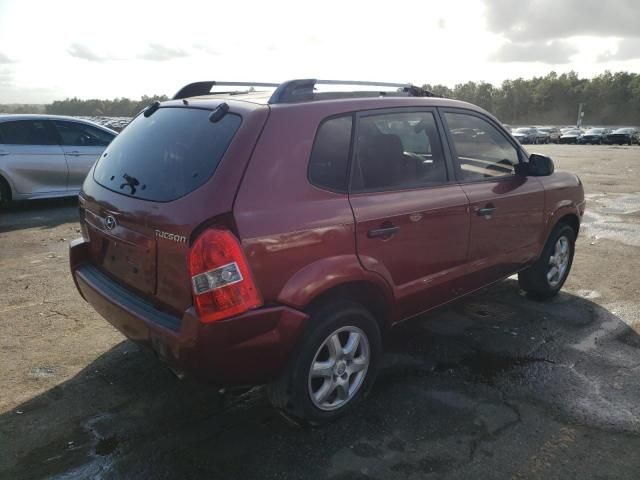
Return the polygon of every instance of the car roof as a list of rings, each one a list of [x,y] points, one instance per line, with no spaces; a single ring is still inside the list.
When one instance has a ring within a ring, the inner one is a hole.
[[[117,134],[115,131],[103,125],[81,118],[68,116],[44,114],[0,114],[0,122],[10,121],[31,120],[55,120],[68,121],[90,125],[112,133]]]
[[[240,113],[257,109],[269,108],[275,110],[287,109],[296,110],[316,109],[326,111],[327,115],[376,109],[422,107],[460,108],[479,112],[495,119],[490,113],[475,105],[462,101],[436,97],[390,96],[364,97],[329,99],[319,99],[289,103],[269,104],[270,92],[254,92],[239,94],[212,94],[177,100],[170,100],[160,103],[164,107],[193,106],[191,107],[213,109],[222,103],[227,103],[232,111],[236,110]]]

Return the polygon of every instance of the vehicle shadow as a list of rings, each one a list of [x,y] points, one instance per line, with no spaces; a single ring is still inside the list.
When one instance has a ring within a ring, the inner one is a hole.
[[[78,220],[78,201],[77,196],[71,197],[14,202],[0,211],[0,233],[30,228],[40,228],[44,229],[53,228],[64,223],[73,222]]]
[[[640,363],[640,337],[612,312],[584,298],[565,293],[550,301],[536,302],[521,294],[514,280],[508,280],[446,308],[398,326],[390,336],[381,372],[370,397],[338,422],[315,430],[295,427],[269,407],[261,388],[234,391],[222,402],[215,388],[176,379],[150,355],[125,341],[108,351],[71,379],[0,416],[0,478],[261,478],[352,479],[375,478],[489,478],[534,478],[549,478],[544,468],[557,468],[554,478],[563,478],[562,467],[575,476],[595,478],[599,468],[606,473],[607,463],[616,462],[617,478],[625,478],[626,467],[637,473],[640,461],[635,453],[618,450],[620,461],[611,456],[611,436],[626,435],[625,445],[640,449],[637,368]],[[610,456],[601,466],[590,460],[588,450],[572,456],[569,447],[581,445],[589,439],[588,447]],[[567,445],[545,447],[556,436]]]

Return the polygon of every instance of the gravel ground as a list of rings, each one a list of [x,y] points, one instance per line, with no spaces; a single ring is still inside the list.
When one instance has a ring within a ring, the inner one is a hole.
[[[269,407],[260,388],[231,392],[223,399],[213,388],[178,380],[159,363],[127,341],[83,302],[74,289],[67,267],[67,243],[79,234],[74,199],[23,203],[0,215],[0,320],[5,331],[0,340],[0,478],[16,479],[53,478],[176,478],[425,479],[495,479],[640,478],[640,314],[640,147],[576,146],[545,145],[530,149],[553,156],[558,168],[580,174],[588,195],[588,212],[578,242],[573,270],[562,294],[550,302],[535,302],[522,295],[514,278],[397,328],[389,340],[382,373],[370,397],[353,414],[327,427],[310,431],[290,425]]]

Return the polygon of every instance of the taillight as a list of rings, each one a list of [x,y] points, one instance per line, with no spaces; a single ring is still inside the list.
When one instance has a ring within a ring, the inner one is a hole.
[[[212,322],[240,314],[248,310],[262,305],[262,300],[254,282],[244,254],[237,238],[229,231],[217,229],[206,229],[195,241],[190,251],[189,258],[189,267],[195,306],[202,322]]]

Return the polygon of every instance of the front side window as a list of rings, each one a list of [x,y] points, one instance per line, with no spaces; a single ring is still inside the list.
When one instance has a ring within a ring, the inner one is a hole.
[[[62,146],[107,146],[113,140],[114,135],[94,127],[77,122],[57,121],[53,121],[58,132]]]
[[[330,119],[321,124],[316,135],[309,163],[309,181],[318,187],[340,192],[347,192],[347,174],[350,149],[352,125],[352,116],[344,116]]]
[[[418,111],[372,115],[360,118],[356,146],[356,159],[353,175],[353,191],[361,191],[407,189],[442,184],[448,182],[444,154],[434,116],[431,112]]]
[[[462,180],[480,180],[488,178],[514,175],[514,166],[520,161],[518,151],[497,128],[487,121],[479,117],[470,114],[446,112],[445,116],[451,136],[454,151]]]
[[[50,130],[50,126],[46,121],[24,120],[19,121],[13,121],[0,123],[0,137],[5,144],[24,145],[53,145],[57,143],[53,137]]]

